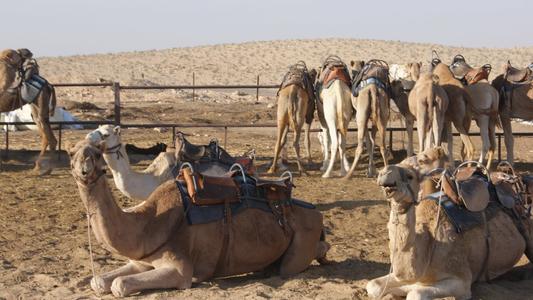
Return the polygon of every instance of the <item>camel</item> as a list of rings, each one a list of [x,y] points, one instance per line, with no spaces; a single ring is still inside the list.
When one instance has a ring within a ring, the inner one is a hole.
[[[422,66],[422,62],[412,62],[405,64],[401,65],[397,64],[391,64],[389,72],[392,80],[401,80],[399,79],[406,80],[417,81],[420,75],[420,70]]]
[[[310,126],[313,120],[315,107],[314,90],[313,84],[316,78],[316,72],[313,68],[309,73],[304,62],[299,62],[295,65],[291,66],[283,81],[278,93],[277,112],[277,137],[272,165],[268,171],[270,174],[275,173],[278,165],[278,161],[282,148],[284,148],[289,128],[294,131],[292,147],[295,153],[299,172],[302,175],[307,174],[301,162],[299,142],[302,128],[305,124],[305,141],[308,163],[311,163],[310,140]]]
[[[439,77],[439,83],[444,89],[448,95],[449,101],[449,108],[446,115],[446,126],[448,134],[448,142],[450,149],[449,155],[453,162],[453,143],[450,139],[451,124],[452,122],[459,133],[466,150],[466,160],[472,160],[475,151],[474,146],[468,134],[472,117],[475,119],[480,129],[480,133],[482,140],[482,149],[479,161],[483,162],[488,152],[487,167],[491,163],[495,145],[495,126],[497,122],[498,100],[498,95],[496,90],[490,86],[490,84],[484,80],[473,85],[464,87],[461,82],[454,77],[448,66],[436,59],[433,64],[434,67],[432,72]]]
[[[118,298],[150,289],[163,289],[167,288],[184,289],[191,288],[192,283],[198,283],[213,277],[224,277],[258,271],[279,262],[279,271],[282,277],[290,276],[305,270],[314,259],[324,264],[329,246],[324,240],[322,216],[318,210],[291,205],[285,227],[281,227],[273,213],[249,207],[232,216],[229,223],[224,219],[202,224],[190,225],[184,207],[182,194],[175,181],[169,181],[159,186],[144,203],[129,211],[122,210],[114,199],[105,177],[103,154],[106,148],[97,148],[84,139],[69,150],[72,173],[78,186],[81,200],[87,211],[90,225],[97,240],[112,252],[128,258],[129,262],[118,269],[92,277],[90,284],[92,289],[99,294],[111,293]],[[228,232],[228,239],[221,232]]]
[[[475,227],[459,234],[443,212],[439,209],[437,201],[426,199],[426,195],[435,191],[432,178],[426,178],[427,171],[445,163],[446,156],[441,148],[427,150],[416,157],[409,158],[398,164],[385,167],[380,173],[377,181],[384,191],[391,205],[391,210],[388,224],[391,267],[391,273],[368,282],[366,289],[371,298],[377,299],[383,296],[402,297],[409,299],[430,299],[450,297],[457,299],[471,299],[471,284],[477,281],[491,280],[510,270],[520,259],[524,253],[532,260],[532,219],[524,219],[524,237],[519,231],[512,218],[499,207],[494,216],[487,221],[487,227],[491,237],[487,248],[486,231],[483,225]]]
[[[54,87],[47,82],[31,104],[32,116],[39,130],[41,138],[41,148],[40,153],[35,165],[34,171],[42,175],[51,173],[52,169],[47,161],[46,154],[47,148],[53,152],[56,152],[57,141],[51,128],[49,118],[54,114],[56,103],[56,96]],[[21,91],[22,79],[20,73],[24,58],[15,50],[8,49],[0,52],[0,112],[8,112],[20,108],[27,103],[21,98]]]
[[[321,170],[324,171],[323,178],[331,178],[337,152],[339,152],[341,164],[340,169],[340,175],[344,176],[349,167],[349,163],[346,156],[346,138],[349,122],[353,115],[353,111],[350,101],[350,77],[347,66],[337,56],[330,56],[325,61],[318,73],[318,78],[316,86],[317,100],[317,110],[321,128],[325,134],[323,134],[324,144],[330,150],[324,152],[324,158]]]
[[[128,155],[121,139],[119,126],[107,125],[103,125],[86,135],[86,139],[96,146],[104,140],[107,147],[103,156],[113,175],[114,181],[116,186],[123,194],[129,198],[142,201],[146,200],[155,189],[164,182],[174,178],[172,170],[176,164],[176,161],[173,152],[163,152],[157,156],[154,160],[145,170],[140,172],[136,171],[131,168]]]
[[[417,122],[418,133],[419,141],[419,153],[435,145],[440,146],[442,141],[442,135],[444,128],[444,121],[449,102],[448,97],[444,89],[438,85],[438,76],[428,73],[423,73],[416,82],[410,93],[404,92],[403,82],[395,80],[391,83],[391,87],[393,99],[406,121],[406,126],[408,137],[408,143],[407,156],[413,156],[413,126],[415,119]]]
[[[385,141],[387,124],[389,119],[390,111],[390,101],[388,93],[389,86],[388,71],[388,66],[384,61],[372,60],[367,62],[356,78],[353,79],[353,90],[358,90],[358,94],[352,93],[352,106],[356,113],[357,133],[357,146],[353,163],[344,178],[350,178],[358,163],[363,151],[363,143],[368,134],[368,122],[372,120],[372,126],[370,134],[369,144],[367,148],[369,155],[369,161],[367,177],[375,177],[375,168],[373,154],[376,134],[379,130],[380,137],[378,144],[385,165],[388,164],[386,145]]]
[[[499,114],[504,134],[504,140],[507,151],[507,161],[513,163],[514,161],[514,139],[512,133],[511,118],[517,118],[529,121],[533,121],[533,80],[527,80],[524,82],[514,83],[506,79],[504,74],[501,74],[492,81],[492,86],[496,88],[496,90],[500,91],[500,97]]]

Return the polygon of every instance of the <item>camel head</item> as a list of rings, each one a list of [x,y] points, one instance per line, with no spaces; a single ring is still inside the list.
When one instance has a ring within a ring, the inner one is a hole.
[[[76,181],[81,184],[86,185],[96,182],[99,177],[105,173],[105,162],[102,156],[103,149],[92,145],[91,143],[86,140],[82,140],[68,150],[70,156],[71,172]]]
[[[416,81],[420,76],[420,70],[422,66],[422,62],[417,62],[413,63],[409,63],[407,64],[411,78],[411,80]]]
[[[22,58],[20,54],[16,51],[12,49],[6,49],[0,52],[0,61],[3,61],[13,67],[17,69],[21,67],[23,59]]]
[[[121,130],[120,126],[106,125],[101,125],[95,130],[87,134],[85,139],[89,141],[93,146],[99,146],[103,142],[105,142],[105,145],[109,148],[113,147],[122,143],[120,135],[121,135]]]
[[[312,69],[308,72],[309,76],[310,82],[313,83],[313,87],[316,81],[318,73],[316,69],[314,68]]]
[[[377,181],[378,185],[382,187],[388,200],[403,208],[407,208],[417,201],[421,183],[429,173],[436,169],[444,168],[447,166],[448,158],[442,147],[434,147],[418,154],[418,155],[408,158],[396,165],[390,165],[381,170],[378,175]]]
[[[365,61],[361,60],[353,60],[351,61],[350,62],[350,74],[352,75],[352,79],[356,77],[358,73],[362,70],[365,64]]]

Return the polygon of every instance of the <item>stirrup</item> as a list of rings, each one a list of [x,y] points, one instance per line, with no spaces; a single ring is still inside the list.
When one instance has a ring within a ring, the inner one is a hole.
[[[279,178],[282,180],[284,180],[288,178],[291,184],[293,183],[293,177],[292,173],[288,170],[286,171],[285,172],[281,174]]]
[[[242,175],[243,179],[243,183],[247,184],[246,180],[246,176],[247,178],[245,171],[244,173],[244,169],[241,164],[237,163],[235,163],[229,168],[229,172],[235,171],[233,170],[237,168],[240,170],[240,171]]]
[[[195,191],[198,191],[198,189],[196,181],[194,175],[193,177],[194,171],[194,169],[191,163],[187,162],[183,162],[180,167],[179,170],[180,173],[184,168],[189,168],[191,171],[191,175]]]

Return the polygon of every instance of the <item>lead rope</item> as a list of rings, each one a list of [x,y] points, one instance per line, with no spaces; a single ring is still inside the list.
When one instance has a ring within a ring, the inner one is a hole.
[[[90,230],[91,230],[90,220],[90,216],[88,207],[86,207],[87,225],[88,244],[89,250],[90,259],[91,265],[91,269],[93,278],[95,278],[96,274],[95,273],[94,262],[92,249],[91,236]]]

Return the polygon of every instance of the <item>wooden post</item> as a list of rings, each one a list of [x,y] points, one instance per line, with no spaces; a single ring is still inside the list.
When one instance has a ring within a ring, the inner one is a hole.
[[[114,82],[113,84],[114,98],[114,122],[117,127],[121,124],[121,120],[120,93],[120,83],[118,82]]]
[[[225,126],[224,129],[224,149],[227,149],[227,126]]]
[[[259,102],[259,83],[260,79],[258,74],[257,76],[257,81],[256,96],[256,102]]]
[[[175,143],[176,131],[176,127],[174,126],[172,126],[172,147],[174,147]]]
[[[393,148],[393,132],[392,128],[389,128],[389,148],[392,154]]]
[[[191,100],[195,101],[195,72],[193,72],[192,81],[192,87],[193,85],[192,93],[192,97],[193,99]]]

